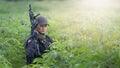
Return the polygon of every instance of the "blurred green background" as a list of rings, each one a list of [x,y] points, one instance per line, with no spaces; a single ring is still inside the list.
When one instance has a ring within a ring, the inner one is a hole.
[[[120,4],[119,6],[120,1],[118,0],[0,0],[0,68],[120,68],[120,64],[119,66],[120,60]],[[51,47],[51,51],[48,51],[50,52],[44,54],[42,59],[38,58],[33,61],[39,64],[35,64],[27,66],[25,64],[26,60],[25,59],[25,53],[24,44],[26,39],[29,35],[31,26],[29,21],[28,6],[30,4],[32,5],[32,9],[35,14],[40,13],[42,17],[43,16],[47,17],[47,18],[49,22],[50,26],[48,26],[47,34],[55,41],[50,47]]]

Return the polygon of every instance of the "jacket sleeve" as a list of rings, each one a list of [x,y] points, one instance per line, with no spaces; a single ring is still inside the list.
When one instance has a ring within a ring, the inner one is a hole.
[[[30,39],[28,40],[27,40],[25,48],[26,52],[26,62],[27,60],[26,64],[28,64],[32,63],[33,59],[35,58],[34,55],[36,50],[35,49],[35,44],[36,44],[34,39]]]

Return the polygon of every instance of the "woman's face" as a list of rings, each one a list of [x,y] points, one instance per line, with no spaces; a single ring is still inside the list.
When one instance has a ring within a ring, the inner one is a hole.
[[[45,34],[47,28],[47,24],[43,25],[39,25],[38,23],[37,30],[38,32],[44,34]]]

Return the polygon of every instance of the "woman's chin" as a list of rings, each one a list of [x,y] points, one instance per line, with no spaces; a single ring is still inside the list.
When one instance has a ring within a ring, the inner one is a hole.
[[[43,34],[45,34],[45,32],[40,32]]]

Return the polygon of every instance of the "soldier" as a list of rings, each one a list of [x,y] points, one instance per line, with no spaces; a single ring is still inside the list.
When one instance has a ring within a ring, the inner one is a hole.
[[[48,22],[47,24],[47,19],[45,17],[41,16],[39,17],[37,17],[35,22],[37,23],[37,24],[33,32],[29,38],[27,39],[25,47],[26,53],[26,62],[27,60],[26,64],[31,64],[34,59],[38,57],[41,57],[45,50],[50,50],[50,49],[49,45],[53,42],[51,38],[47,35],[45,33],[47,28]]]

